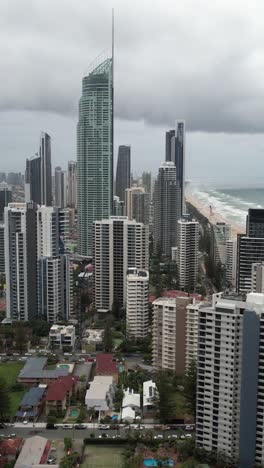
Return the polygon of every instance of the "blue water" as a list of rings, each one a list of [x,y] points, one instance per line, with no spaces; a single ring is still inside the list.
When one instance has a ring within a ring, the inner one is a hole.
[[[155,459],[144,459],[144,466],[147,467],[158,467],[158,461]],[[168,467],[173,467],[174,465],[174,461],[171,459],[167,459],[169,460],[163,461],[161,462],[161,466]]]
[[[207,206],[211,205],[214,211],[220,214],[229,222],[235,224],[240,228],[245,228],[246,218],[247,212],[249,208],[264,208],[264,189],[258,188],[225,189],[202,186],[191,186],[188,189],[190,193],[195,194],[200,201]]]

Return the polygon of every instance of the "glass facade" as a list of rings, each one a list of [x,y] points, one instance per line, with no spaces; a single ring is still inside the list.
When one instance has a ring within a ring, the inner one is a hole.
[[[82,95],[79,102],[79,120],[77,128],[77,198],[78,220],[78,254],[92,256],[93,234],[93,221],[107,218],[112,214],[113,196],[113,96],[112,73],[112,59],[108,58],[94,69],[90,74],[83,79],[83,84]]]

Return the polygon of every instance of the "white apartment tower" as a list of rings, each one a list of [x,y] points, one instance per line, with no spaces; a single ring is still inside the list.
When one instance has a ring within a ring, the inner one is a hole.
[[[113,303],[117,303],[120,307],[124,307],[126,299],[126,277],[128,268],[133,267],[145,270],[148,270],[149,263],[148,252],[148,226],[138,222],[129,220],[124,216],[118,216],[94,222],[93,250],[94,254],[94,293],[95,305],[98,310],[105,311],[111,310]]]
[[[6,282],[6,311],[7,319],[22,321],[34,320],[37,316],[37,244],[36,221],[36,214],[37,206],[32,202],[28,203],[10,203],[5,209],[4,217],[5,221],[4,233],[5,237],[5,260]]]
[[[214,262],[216,264],[226,265],[227,259],[227,241],[231,240],[231,225],[227,224],[223,222],[218,222],[218,223],[211,225],[211,255]]]
[[[235,239],[231,239],[226,241],[226,267],[225,271],[226,275],[226,283],[227,287],[231,288],[231,289],[235,287],[236,283],[237,260],[237,240]]]
[[[179,285],[181,290],[195,290],[198,271],[198,261],[199,239],[199,222],[192,220],[186,214],[186,217],[182,217],[178,222],[177,231],[177,264]]]
[[[127,273],[126,284],[126,328],[128,336],[135,339],[142,339],[146,337],[148,333],[149,323],[148,314],[149,316],[149,275],[148,271],[135,268],[129,268]]]
[[[237,467],[238,459],[240,468],[248,468],[264,462],[264,401],[263,397],[264,389],[264,294],[248,293],[245,301],[239,296],[230,294],[226,296],[221,292],[213,296],[212,305],[200,308],[198,326],[197,388],[196,421],[196,445],[210,451],[223,452],[235,462]]]

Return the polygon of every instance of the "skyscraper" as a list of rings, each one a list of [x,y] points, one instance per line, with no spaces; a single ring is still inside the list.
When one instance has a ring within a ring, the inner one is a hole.
[[[176,206],[177,197],[176,174],[176,169],[174,163],[170,161],[162,163],[159,169],[158,177],[155,183],[153,199],[154,206],[153,227],[153,233],[154,251],[168,257],[171,255],[171,247],[176,246],[176,223],[177,219]]]
[[[249,209],[247,219],[247,230],[246,235],[238,235],[237,244],[237,291],[242,292],[246,292],[251,291],[251,276],[252,264],[262,262],[264,261],[264,209]]]
[[[113,90],[112,59],[108,58],[93,69],[89,74],[83,78],[82,95],[79,102],[79,121],[77,127],[77,195],[78,217],[78,252],[82,255],[92,255],[93,235],[93,222],[97,220],[107,218],[112,214],[113,206]]]
[[[126,284],[126,332],[128,337],[136,339],[142,339],[146,337],[148,333],[149,323],[149,275],[148,271],[135,268],[129,268],[127,273]]]
[[[226,265],[227,257],[227,241],[231,240],[231,226],[223,222],[219,222],[211,225],[211,254],[213,262],[217,265],[219,264]]]
[[[76,161],[69,161],[68,164],[68,206],[72,208],[76,209],[77,205],[77,165]]]
[[[36,155],[31,158],[26,160],[25,183],[25,201],[28,202],[32,201],[40,205],[42,201],[41,196],[41,160],[40,156]]]
[[[67,174],[66,172],[61,170],[61,167],[56,167],[55,170],[55,195],[54,206],[58,207],[59,208],[65,208],[67,204]]]
[[[166,138],[165,153],[166,161],[171,161],[175,163],[176,169],[177,184],[179,189],[178,191],[180,199],[180,215],[185,213],[185,120],[176,120],[175,130],[171,130],[166,133]]]
[[[130,189],[126,189],[125,200],[126,214],[130,220],[134,219],[138,222],[141,222],[145,224],[149,224],[150,218],[150,194],[145,192],[144,187],[131,187]]]
[[[40,139],[40,147],[39,154],[41,161],[40,175],[41,181],[41,204],[47,206],[52,206],[52,178],[51,155],[51,137],[47,133],[41,132]]]
[[[0,222],[4,220],[4,209],[12,200],[12,189],[7,183],[3,182],[1,182],[0,185]]]
[[[130,146],[121,145],[123,146],[119,146],[118,155],[116,174],[115,190],[115,194],[119,197],[120,201],[125,201],[125,190],[131,186],[131,150]]]
[[[223,453],[232,459],[235,467],[248,468],[264,462],[264,442],[263,437],[264,423],[263,414],[264,410],[263,389],[264,323],[264,294],[248,293],[246,301],[239,296],[221,293],[213,295],[212,305],[201,307],[199,311],[198,326],[197,388],[196,407],[196,446],[217,453]]]
[[[143,172],[142,175],[142,186],[144,187],[145,191],[145,192],[150,194],[151,197],[152,193],[152,181],[151,172]]]
[[[199,222],[187,218],[187,216],[178,221],[177,232],[177,266],[179,286],[183,290],[194,291],[196,286],[198,271],[198,262],[199,240]]]
[[[5,209],[5,254],[6,276],[6,314],[8,319],[15,320],[33,320],[37,315],[37,243],[36,220],[36,214],[37,206],[33,202],[29,203],[10,203]]]
[[[104,220],[94,222],[94,295],[95,307],[100,310],[107,311],[111,309],[114,302],[122,308],[125,304],[126,298],[126,277],[128,268],[136,268],[148,270],[148,226],[129,220],[125,215]]]

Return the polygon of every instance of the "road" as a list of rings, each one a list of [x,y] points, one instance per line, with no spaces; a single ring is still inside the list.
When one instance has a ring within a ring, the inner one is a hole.
[[[39,435],[47,438],[51,440],[62,440],[66,437],[70,437],[76,439],[83,439],[91,436],[89,435],[93,433],[96,438],[103,437],[103,433],[108,438],[114,438],[117,436],[121,436],[121,438],[127,438],[129,434],[138,434],[142,436],[145,433],[153,432],[153,436],[163,436],[164,439],[177,434],[179,438],[183,434],[190,433],[190,431],[185,431],[183,426],[179,425],[179,429],[171,430],[163,430],[151,425],[144,425],[144,429],[129,429],[122,427],[117,430],[98,430],[98,424],[87,424],[87,428],[83,430],[71,429],[63,429],[62,425],[59,425],[58,429],[54,430],[46,430],[46,424],[42,423],[36,423],[34,428],[32,424],[25,425],[17,423],[15,426],[0,429],[0,437],[2,436],[7,437],[12,434],[16,434],[16,437],[28,438],[35,435]]]

